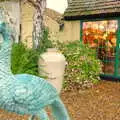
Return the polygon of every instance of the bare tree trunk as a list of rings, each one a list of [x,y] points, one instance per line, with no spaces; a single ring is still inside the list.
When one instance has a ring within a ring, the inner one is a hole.
[[[46,0],[36,0],[35,2],[37,6],[35,12],[33,19],[33,48],[35,48],[35,49],[39,47],[40,43],[40,42],[43,38],[42,39],[43,35],[43,31],[44,27],[43,22],[43,17],[44,11],[46,7]]]

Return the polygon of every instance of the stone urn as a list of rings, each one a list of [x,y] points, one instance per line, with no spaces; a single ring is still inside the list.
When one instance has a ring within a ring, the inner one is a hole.
[[[64,76],[64,74],[66,62],[65,57],[59,52],[58,51],[56,48],[50,48],[46,50],[48,51],[44,53],[40,56],[38,64],[39,64],[39,74],[41,74],[41,68],[42,70],[42,74],[43,76],[47,76],[47,80],[56,88],[59,93],[60,93],[60,90],[61,92]]]

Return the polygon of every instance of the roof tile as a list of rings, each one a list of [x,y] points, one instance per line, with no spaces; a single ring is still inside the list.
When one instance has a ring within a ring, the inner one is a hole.
[[[68,7],[64,13],[64,17],[73,17],[80,16],[78,17],[87,16],[90,15],[88,16],[103,14],[108,14],[106,13],[113,14],[120,13],[120,0],[71,0],[71,1],[68,6]]]

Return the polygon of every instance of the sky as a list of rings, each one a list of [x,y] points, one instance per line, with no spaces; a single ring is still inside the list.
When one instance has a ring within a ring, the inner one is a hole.
[[[64,11],[67,6],[67,0],[47,0],[47,7],[50,8],[51,8],[61,13],[64,13]]]

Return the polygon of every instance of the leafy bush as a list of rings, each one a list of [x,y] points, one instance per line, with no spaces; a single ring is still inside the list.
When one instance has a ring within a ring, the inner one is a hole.
[[[13,44],[12,53],[12,59],[11,57],[12,61],[11,59],[12,65],[11,64],[12,70],[12,72],[15,74],[23,73],[27,73],[35,75],[38,75],[38,67],[37,62],[38,64],[38,58],[39,54],[36,50],[30,49],[28,49],[21,43],[18,44],[16,43]]]
[[[86,87],[92,83],[96,83],[100,80],[99,75],[101,72],[101,64],[100,60],[97,59],[95,50],[94,50],[90,48],[86,45],[79,41],[75,41],[75,42],[65,44],[63,43],[58,42],[56,45],[65,56],[68,63],[67,67],[66,68],[65,75],[65,79],[64,86],[65,88],[76,87],[80,87],[84,86]]]
[[[50,39],[49,41],[49,32],[47,28],[45,28],[43,32],[45,32],[43,34],[43,38],[40,42],[39,48],[37,50],[41,53],[45,52],[47,48],[52,48],[53,46],[52,42],[51,41]]]

